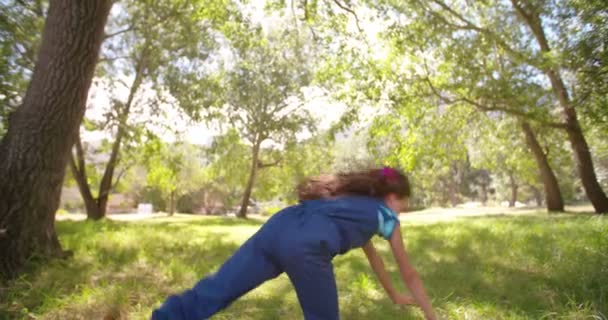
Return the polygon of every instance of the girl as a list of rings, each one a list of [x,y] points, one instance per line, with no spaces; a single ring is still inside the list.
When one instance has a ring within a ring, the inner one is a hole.
[[[173,319],[206,319],[227,306],[236,299],[266,281],[286,272],[294,286],[306,320],[324,320],[339,319],[338,298],[333,270],[332,259],[336,254],[343,254],[354,248],[362,247],[371,266],[388,295],[395,304],[407,305],[416,303],[423,311],[427,319],[436,319],[418,274],[410,264],[404,248],[397,213],[406,209],[410,188],[408,180],[402,173],[392,168],[386,168],[324,176],[309,179],[298,187],[299,204],[284,209],[271,218],[224,263],[216,273],[201,280],[191,289],[168,298],[161,307],[153,312],[152,320]],[[370,240],[376,234],[388,240],[402,277],[413,297],[396,292],[382,261]]]

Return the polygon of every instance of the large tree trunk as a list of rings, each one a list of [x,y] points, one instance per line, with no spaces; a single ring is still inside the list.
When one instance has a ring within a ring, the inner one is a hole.
[[[9,278],[16,276],[23,268],[27,259],[33,255],[46,257],[61,255],[62,251],[54,227],[55,213],[58,207],[67,161],[84,113],[87,94],[90,86],[102,39],[104,27],[112,4],[112,0],[83,1],[69,0],[51,0],[37,62],[22,105],[14,112],[9,122],[8,131],[0,144],[0,238],[0,275]]]
[[[544,186],[547,208],[548,211],[553,212],[560,212],[564,211],[564,203],[557,179],[550,165],[546,155],[539,143],[534,132],[528,123],[522,120],[521,125],[524,132],[526,140],[526,143],[532,152],[536,161],[539,170],[540,176]]]
[[[574,124],[572,121],[567,121],[573,128],[567,130],[569,139],[573,150],[578,174],[581,180],[587,197],[593,205],[595,212],[604,214],[608,213],[608,200],[597,179],[597,178],[588,145],[577,120],[576,119]]]
[[[562,114],[567,126],[566,130],[573,152],[577,170],[587,196],[597,213],[608,213],[608,199],[602,189],[597,179],[588,145],[585,139],[577,117],[576,111],[570,100],[569,94],[560,74],[559,67],[555,66],[545,66],[542,70],[550,80],[553,91],[562,109]],[[549,56],[551,52],[538,10],[529,3],[516,0],[511,0],[513,6],[531,30],[540,48],[541,52]]]
[[[255,180],[257,175],[258,163],[259,152],[260,146],[260,142],[255,141],[252,148],[252,161],[251,166],[250,173],[244,194],[242,199],[241,206],[240,211],[239,209],[238,217],[242,218],[246,218],[247,214],[247,211],[252,191]]]
[[[516,180],[514,175],[513,172],[509,172],[509,183],[511,191],[511,196],[509,200],[509,207],[515,207],[517,201],[518,193],[518,189],[519,187]]]

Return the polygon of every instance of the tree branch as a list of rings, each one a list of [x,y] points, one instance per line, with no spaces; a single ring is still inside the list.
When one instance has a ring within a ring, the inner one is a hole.
[[[279,165],[282,160],[282,158],[280,158],[273,162],[265,163],[264,163],[260,160],[257,161],[257,168],[259,169],[268,168],[266,167],[271,167]]]
[[[361,27],[360,26],[359,19],[356,13],[353,9],[349,7],[345,4],[343,4],[338,0],[333,0],[334,3],[343,10],[346,11],[352,15],[355,19],[355,21],[357,28],[360,33],[363,33],[363,31]]]
[[[124,167],[126,168],[122,168],[122,169],[118,174],[115,179],[114,182],[110,188],[110,190],[108,191],[115,190],[119,183],[121,179],[124,175],[128,169],[128,167]]]
[[[105,33],[103,38],[105,42],[105,40],[113,37],[136,29],[135,28],[134,26],[130,26],[126,28],[112,33],[106,34]]]
[[[568,129],[568,125],[564,123],[559,122],[555,122],[539,119],[534,115],[524,111],[522,111],[507,107],[503,107],[496,105],[489,106],[489,105],[479,102],[469,98],[460,96],[456,99],[451,99],[443,95],[437,90],[428,77],[424,79],[428,85],[434,95],[447,104],[455,104],[461,102],[466,103],[484,112],[497,111],[502,112],[523,118],[538,122],[539,124],[550,127],[560,129]]]
[[[75,167],[78,171],[84,177],[86,182],[86,169],[85,165],[84,152],[81,141],[80,134],[78,134],[77,137],[75,145],[76,148],[77,166]]]
[[[476,31],[494,40],[495,42],[512,56],[531,65],[535,65],[534,61],[525,56],[520,52],[514,49],[505,41],[498,35],[486,28],[478,26],[451,8],[444,2],[440,0],[431,0],[436,4],[460,21],[466,25],[460,26],[449,22],[443,17],[439,18],[448,24],[448,25],[459,29]],[[439,13],[434,12],[433,10],[429,8],[430,13],[438,17]]]
[[[98,61],[101,62],[110,62],[115,61],[121,59],[128,59],[131,57],[127,56],[118,56],[114,57],[100,57]]]

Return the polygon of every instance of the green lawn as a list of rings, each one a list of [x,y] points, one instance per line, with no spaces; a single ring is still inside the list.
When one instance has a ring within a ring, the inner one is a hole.
[[[534,216],[469,218],[439,223],[404,223],[402,227],[411,258],[425,282],[438,313],[449,319],[605,319],[608,314],[608,219],[586,215],[567,215],[551,216],[539,214]],[[60,221],[57,226],[63,246],[74,252],[73,258],[38,266],[4,290],[0,302],[0,319],[147,319],[153,309],[169,294],[191,286],[201,277],[213,271],[249,236],[259,228],[260,222],[218,218],[174,218],[127,222],[106,222]],[[421,315],[415,308],[403,308],[392,305],[380,287],[359,249],[335,260],[342,319],[420,319]],[[302,315],[294,292],[286,276],[282,275],[243,297],[213,319],[301,319]],[[376,239],[375,243],[383,255],[394,280],[399,276],[384,240]]]

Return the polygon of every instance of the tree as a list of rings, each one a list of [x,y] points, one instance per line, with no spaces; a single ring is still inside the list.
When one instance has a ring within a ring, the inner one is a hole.
[[[261,28],[244,28],[245,24],[225,34],[231,46],[232,60],[229,64],[223,64],[219,70],[202,71],[197,69],[192,73],[183,71],[191,68],[182,66],[174,76],[179,81],[178,85],[174,85],[172,93],[189,113],[195,115],[209,111],[208,117],[223,120],[238,131],[243,139],[251,145],[251,162],[238,216],[245,219],[252,192],[259,170],[275,165],[281,160],[277,158],[265,163],[260,161],[260,152],[263,144],[271,142],[279,145],[295,140],[295,135],[305,129],[313,132],[313,123],[311,115],[302,108],[302,88],[310,82],[311,73],[305,53],[310,53],[303,40],[292,31],[276,32],[265,35]],[[207,106],[208,110],[202,110],[200,106]]]
[[[0,49],[0,138],[6,133],[9,116],[21,102],[34,68],[36,55],[40,44],[40,35],[43,27],[47,6],[46,1],[38,0],[25,2],[21,1],[5,1],[0,4],[0,35],[1,42]]]
[[[470,120],[470,116],[475,114],[465,107],[461,108],[457,106],[443,106],[438,110],[436,102],[421,96],[416,98],[411,92],[398,88],[388,94],[393,104],[389,112],[376,118],[370,129],[370,139],[369,146],[372,154],[379,159],[384,159],[385,164],[399,167],[410,173],[416,182],[414,195],[421,198],[415,200],[424,205],[429,205],[437,199],[443,205],[449,202],[453,207],[459,203],[459,194],[465,171],[462,165],[466,162],[467,154],[467,148],[466,144],[467,132],[463,130]]]
[[[56,1],[50,2],[40,48],[33,74],[22,104],[16,109],[9,120],[8,131],[0,143],[0,174],[3,178],[0,182],[0,252],[3,258],[0,263],[0,274],[6,277],[13,277],[22,269],[27,259],[36,254],[44,257],[61,255],[62,251],[54,227],[54,216],[58,206],[67,160],[85,110],[86,96],[91,83],[103,35],[103,30],[112,2],[108,0],[92,1]]]
[[[182,143],[166,144],[156,137],[148,135],[144,153],[146,166],[148,171],[146,180],[148,186],[155,187],[162,191],[169,204],[167,210],[171,216],[175,213],[176,203],[180,196],[195,190],[200,185],[202,170],[199,158],[196,151],[193,146]]]
[[[105,217],[106,208],[111,191],[118,182],[120,175],[116,176],[115,172],[120,164],[121,150],[125,144],[137,140],[143,126],[151,121],[137,123],[131,119],[134,114],[145,117],[158,111],[165,99],[163,88],[156,87],[157,99],[145,98],[154,89],[149,85],[155,77],[161,77],[160,70],[165,64],[179,56],[187,55],[189,50],[208,51],[213,44],[206,35],[202,35],[200,41],[192,41],[187,34],[190,28],[198,27],[200,32],[209,33],[208,21],[216,18],[217,12],[213,10],[202,11],[210,16],[195,13],[200,11],[202,3],[198,2],[172,1],[126,1],[122,7],[121,14],[112,21],[112,30],[105,37],[106,41],[102,53],[103,57],[98,72],[112,90],[124,89],[128,91],[126,99],[112,96],[110,108],[105,115],[105,119],[96,121],[90,120],[85,122],[95,129],[112,132],[112,139],[108,157],[103,167],[97,190],[92,190],[88,176],[85,153],[81,139],[77,140],[70,164],[71,171],[77,182],[86,208],[88,219],[97,220]],[[123,84],[119,89],[113,83]],[[148,109],[147,116],[144,109]]]
[[[297,195],[295,191],[295,187],[307,178],[312,176],[316,176],[329,170],[335,162],[334,141],[325,133],[300,141],[292,141],[287,143],[281,153],[281,161],[279,165],[271,167],[261,172],[254,195],[256,200],[268,200],[281,199],[282,201],[292,203],[297,202]]]
[[[205,169],[206,183],[211,189],[215,189],[222,194],[224,207],[233,208],[242,198],[247,181],[248,168],[251,161],[251,148],[242,141],[239,133],[236,129],[232,128],[224,134],[215,137],[211,145],[206,152],[206,156],[209,162]]]
[[[536,163],[540,173],[540,177],[544,187],[547,210],[551,212],[557,212],[564,211],[564,203],[561,191],[555,174],[549,162],[547,153],[540,144],[532,127],[527,121],[520,121],[520,125],[525,137],[526,144],[532,153],[536,161]]]
[[[544,59],[542,65],[538,66],[549,79],[554,93],[562,109],[562,114],[566,124],[567,124],[566,131],[572,147],[578,172],[589,199],[598,213],[608,213],[608,199],[599,184],[596,176],[590,151],[582,130],[575,107],[571,100],[570,94],[561,74],[564,66],[550,60],[552,56],[557,53],[552,48],[546,35],[545,27],[543,24],[542,14],[546,13],[546,8],[537,5],[526,1],[510,0],[513,6],[521,19],[530,30],[536,40]]]
[[[416,52],[411,56],[434,56],[438,65],[429,68],[427,63],[421,64],[433,73],[442,72],[440,82],[448,85],[439,86],[429,81],[429,85],[436,94],[449,93],[445,100],[464,102],[485,111],[501,111],[565,131],[572,148],[578,173],[588,198],[598,213],[608,212],[608,200],[598,183],[590,153],[567,85],[561,75],[566,68],[566,54],[558,39],[577,39],[577,30],[586,28],[562,28],[552,22],[569,23],[561,19],[571,8],[564,2],[534,2],[513,0],[509,3],[477,3],[469,5],[455,1],[434,0],[429,2],[409,1],[402,5],[388,4],[391,9],[407,16],[416,15],[418,19],[395,23],[390,33],[393,43],[402,46],[406,44]],[[554,121],[553,102],[557,104],[563,120]],[[550,27],[554,28],[555,37],[547,37],[546,30]],[[537,93],[529,91],[530,87],[538,87]],[[542,89],[550,92],[551,96],[542,93]]]
[[[511,193],[509,205],[514,206],[516,201],[518,189],[523,185],[537,188],[540,179],[544,186],[547,207],[548,211],[564,211],[564,206],[562,196],[555,174],[551,167],[547,153],[551,146],[541,146],[536,133],[528,122],[518,120],[511,117],[494,113],[480,119],[483,120],[476,123],[477,129],[472,138],[474,145],[478,151],[473,158],[477,165],[491,170],[495,174],[503,176],[508,182]],[[531,156],[528,151],[532,152]]]

